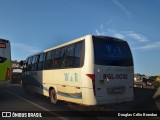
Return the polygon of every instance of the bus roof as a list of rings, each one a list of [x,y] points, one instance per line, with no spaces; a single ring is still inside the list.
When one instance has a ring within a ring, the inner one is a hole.
[[[91,35],[94,37],[99,38],[106,38],[118,41],[120,41],[127,42],[125,40],[114,37],[108,36],[95,35]]]
[[[90,36],[92,35],[87,35],[73,40],[71,40],[69,42],[56,46],[53,47],[45,50],[43,51],[46,52],[57,48],[62,47],[66,45],[71,44],[77,42],[78,42],[85,39],[85,37]]]
[[[67,45],[70,44],[84,40],[86,37],[92,37],[93,36],[99,38],[109,38],[114,40],[123,41],[125,42],[126,41],[115,37],[107,36],[98,35],[94,35],[88,34],[88,35],[75,39],[63,44],[49,48],[50,49],[45,49],[45,50],[34,54],[27,57],[28,58],[32,56],[38,55],[44,52],[49,52],[47,51],[53,50],[57,48],[59,48]]]
[[[78,42],[85,39],[87,37],[92,37],[92,36],[100,38],[110,38],[111,39],[120,41],[124,41],[124,40],[114,37],[108,36],[94,35],[89,34],[89,35],[84,36],[70,41],[66,43],[56,46],[53,47],[45,50],[43,51],[46,52],[57,48],[62,47],[66,45],[71,44],[77,42]]]

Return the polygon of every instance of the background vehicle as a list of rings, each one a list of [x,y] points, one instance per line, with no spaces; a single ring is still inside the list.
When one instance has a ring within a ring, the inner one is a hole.
[[[11,83],[14,84],[21,84],[22,80],[21,82],[22,70],[23,69],[17,68],[13,69],[12,70],[12,78],[11,76],[12,80]]]
[[[88,35],[58,46],[45,50],[42,52],[28,57],[26,61],[27,64],[22,77],[22,81],[23,85],[27,92],[34,92],[42,94],[50,97],[50,102],[56,104],[57,100],[61,100],[87,105],[94,105],[103,104],[118,103],[133,100],[134,95],[133,92],[133,75],[134,77],[133,62],[132,55],[129,47],[126,41],[111,37],[101,36]]]
[[[10,42],[8,40],[0,39],[0,89],[6,88],[6,87],[10,86],[11,78],[11,51]]]

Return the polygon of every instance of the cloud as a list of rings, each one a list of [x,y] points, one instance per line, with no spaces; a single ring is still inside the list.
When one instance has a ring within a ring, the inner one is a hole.
[[[101,34],[98,29],[95,29],[95,31],[97,35],[101,35]]]
[[[149,39],[147,38],[148,37],[142,34],[137,33],[133,31],[123,31],[121,32],[125,34],[125,35],[130,37],[140,42],[149,42]]]
[[[124,39],[125,37],[123,34],[119,33],[115,33],[113,36],[117,38]]]
[[[105,32],[101,30],[95,29],[96,35],[104,35],[105,33]]]
[[[28,44],[17,43],[13,43],[11,44],[12,48],[15,48],[20,51],[23,51],[31,53],[35,53],[41,51],[37,48],[32,46],[26,45]]]
[[[116,29],[112,27],[108,27],[106,24],[101,24],[97,29],[96,27],[95,32],[97,35],[101,35],[112,36],[118,38],[127,40],[131,47],[131,49],[136,50],[147,50],[156,49],[160,49],[160,42],[152,42],[146,35],[139,33],[135,31],[121,31]]]
[[[154,43],[150,43],[143,46],[138,47],[134,47],[133,49],[138,50],[142,50],[153,49],[160,48],[160,42],[152,42]]]
[[[149,41],[148,37],[142,34],[138,33],[134,31],[119,31],[115,29],[111,28],[106,29],[106,26],[102,26],[102,24],[99,28],[95,29],[96,34],[99,35],[109,35],[122,39],[129,38],[133,40],[137,40],[135,41],[146,43],[144,42],[149,42]]]
[[[114,4],[122,10],[128,17],[132,17],[132,13],[128,10],[127,11],[126,7],[117,0],[112,0]]]
[[[104,29],[101,28],[103,27],[98,28],[100,29],[95,29],[96,34],[99,35],[106,35],[104,34],[109,35],[111,35],[118,38],[123,39],[127,37],[129,37],[140,42],[148,42],[149,41],[148,37],[142,34],[134,32],[135,31],[118,31],[114,29],[110,28],[109,27],[106,31],[104,27],[103,26]]]
[[[107,31],[108,32],[113,33],[117,33],[117,30],[116,30],[112,28],[108,28]]]

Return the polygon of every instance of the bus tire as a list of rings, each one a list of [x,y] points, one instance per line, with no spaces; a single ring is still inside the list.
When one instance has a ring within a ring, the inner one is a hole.
[[[57,94],[55,90],[56,89],[51,89],[49,93],[50,101],[52,104],[56,104],[57,102]]]

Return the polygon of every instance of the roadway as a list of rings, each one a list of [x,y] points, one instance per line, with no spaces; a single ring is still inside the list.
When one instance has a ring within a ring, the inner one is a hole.
[[[148,89],[141,89],[135,88],[135,97],[134,101],[126,103],[110,105],[97,106],[93,106],[89,107],[75,104],[61,101],[59,101],[57,105],[51,105],[47,97],[41,95],[35,94],[29,94],[31,95],[26,94],[24,90],[21,85],[17,84],[12,84],[11,87],[5,90],[1,90],[0,93],[0,112],[7,111],[15,112],[20,113],[24,113],[29,111],[32,112],[36,112],[41,113],[42,111],[42,117],[47,114],[48,118],[52,118],[53,117],[59,120],[64,120],[75,119],[75,116],[77,120],[88,119],[92,118],[90,117],[86,117],[86,115],[93,114],[97,112],[99,113],[102,111],[104,114],[104,110],[107,114],[112,114],[111,111],[121,111],[119,112],[128,111],[157,111],[157,109],[152,98],[152,96],[155,91],[156,90]],[[102,114],[98,115],[100,116],[92,117],[93,120],[97,120],[106,119],[106,116],[101,116]],[[150,117],[147,119],[157,119],[157,117]],[[115,116],[116,119],[122,119],[120,116],[120,118]],[[109,117],[111,118],[107,118],[107,119],[111,119],[114,117]],[[92,112],[85,112],[87,111],[94,111]],[[46,111],[48,112],[43,112]]]

